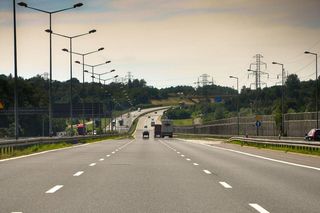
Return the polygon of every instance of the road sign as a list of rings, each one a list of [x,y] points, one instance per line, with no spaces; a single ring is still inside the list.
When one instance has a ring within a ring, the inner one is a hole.
[[[262,122],[260,121],[256,121],[256,127],[260,127],[262,124]]]
[[[0,110],[4,109],[4,105],[3,102],[0,101]]]
[[[218,96],[214,98],[214,100],[217,104],[218,103],[222,102],[222,100],[221,96]]]
[[[256,115],[256,121],[261,121],[262,119],[262,115]]]

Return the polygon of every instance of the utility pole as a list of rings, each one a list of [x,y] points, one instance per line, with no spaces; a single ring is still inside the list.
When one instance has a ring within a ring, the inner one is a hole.
[[[129,71],[125,77],[127,81],[128,82],[132,81],[133,77],[132,73],[130,72]]]
[[[255,83],[253,83],[249,86],[254,85],[255,85],[255,89],[261,88],[261,85],[265,85],[267,84],[261,81],[261,76],[263,75],[267,75],[269,78],[269,74],[263,71],[262,71],[261,67],[264,66],[266,70],[267,66],[267,64],[260,59],[264,57],[260,54],[256,54],[254,57],[256,60],[256,62],[250,64],[250,69],[249,67],[248,72],[252,72],[248,75],[249,78],[249,75],[254,75],[255,79]],[[254,68],[256,69],[253,69]]]
[[[212,84],[213,84],[213,78],[211,83],[211,81],[209,81],[209,79],[210,75],[206,74],[202,74],[200,77],[201,81],[200,79],[200,82],[198,77],[198,85],[201,84],[202,86],[206,86]]]
[[[253,58],[255,58],[256,61],[255,62],[250,64],[250,69],[249,67],[248,72],[252,72],[248,74],[248,79],[249,77],[249,75],[254,75],[255,79],[255,83],[251,83],[250,86],[251,88],[251,85],[255,85],[255,90],[257,90],[257,97],[259,96],[260,90],[262,85],[266,85],[267,84],[261,81],[261,76],[263,75],[267,75],[269,79],[269,74],[263,71],[262,71],[261,67],[264,66],[265,70],[267,68],[267,64],[261,60],[264,57],[260,54],[256,54]],[[258,110],[258,103],[255,103],[256,113],[256,120],[257,120],[256,124],[257,132],[257,137],[259,134],[259,129],[260,125],[258,125],[258,121],[260,124],[261,120],[258,120],[257,115],[259,113]]]

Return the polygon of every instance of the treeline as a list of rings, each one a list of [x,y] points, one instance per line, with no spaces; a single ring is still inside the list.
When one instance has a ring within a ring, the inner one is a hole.
[[[179,119],[194,118],[198,117],[202,119],[204,123],[210,123],[210,121],[220,119],[237,116],[237,103],[239,103],[240,116],[246,116],[259,114],[264,115],[274,115],[277,124],[279,124],[281,117],[281,108],[282,90],[284,95],[283,103],[284,107],[284,113],[307,112],[312,112],[316,110],[316,106],[315,102],[316,98],[316,80],[300,81],[297,75],[293,74],[288,76],[288,77],[283,88],[279,85],[256,90],[244,87],[241,90],[239,98],[235,90],[230,91],[230,88],[225,88],[213,86],[200,87],[196,92],[199,94],[204,94],[204,98],[194,105],[190,106],[184,106],[168,111],[167,116],[173,119]],[[222,96],[222,102],[214,102],[210,99],[210,95]],[[231,94],[231,97],[223,97],[223,94]],[[183,91],[188,91],[185,87]]]
[[[238,100],[237,91],[231,88],[214,85],[209,85],[197,88],[189,86],[180,86],[158,89],[150,86],[143,80],[135,79],[125,84],[115,82],[105,85],[98,82],[83,84],[76,79],[72,79],[73,87],[73,91],[72,100],[74,105],[81,104],[83,100],[86,103],[104,103],[108,110],[127,110],[131,108],[150,106],[153,99],[166,99],[173,96],[181,98],[182,103],[187,99],[195,103],[190,106],[184,106],[181,102],[181,108],[167,113],[170,117],[175,119],[194,118],[201,118],[205,122],[209,122],[213,120],[235,116],[237,113],[237,104]],[[239,97],[239,108],[242,116],[258,114],[274,114],[279,115],[281,112],[281,104],[282,86],[274,86],[266,88],[255,90],[243,87]],[[285,83],[284,90],[284,112],[306,112],[315,111],[315,103],[316,81],[300,81],[297,75],[289,75]],[[43,79],[41,76],[37,76],[29,79],[18,78],[19,107],[24,108],[48,108],[48,80]],[[47,126],[47,117],[38,115],[30,116],[20,116],[20,125],[21,136],[48,134],[43,131],[43,126]],[[0,75],[0,100],[4,105],[4,110],[13,109],[14,105],[14,78],[11,76]],[[52,95],[53,103],[69,103],[70,95],[70,82],[52,81]],[[13,116],[5,116],[0,113],[0,134],[5,129],[6,133],[1,135],[13,135],[14,120]],[[66,124],[65,119],[55,119],[54,128],[58,131],[65,128]],[[127,94],[132,104],[132,107],[124,94]],[[115,99],[117,104],[113,103]]]

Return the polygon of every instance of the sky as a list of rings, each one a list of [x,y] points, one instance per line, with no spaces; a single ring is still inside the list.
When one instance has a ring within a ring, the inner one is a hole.
[[[262,60],[268,65],[265,70],[269,75],[262,76],[261,81],[265,82],[267,86],[274,86],[280,82],[281,66],[272,65],[272,61],[283,63],[288,74],[297,74],[301,80],[315,79],[315,57],[311,55],[305,55],[304,50],[319,53],[320,45],[320,0],[314,0],[193,0],[58,0],[24,0],[29,6],[50,11],[69,7],[80,1],[84,4],[82,7],[54,14],[52,20],[54,32],[71,36],[85,33],[92,29],[97,29],[96,33],[73,39],[73,51],[81,53],[90,52],[104,46],[105,50],[85,57],[86,63],[93,65],[102,63],[109,59],[113,62],[96,68],[94,72],[101,73],[116,69],[114,73],[107,75],[103,78],[109,78],[116,74],[123,77],[130,71],[134,78],[145,79],[148,85],[161,88],[179,85],[187,85],[194,86],[199,76],[203,74],[208,74],[215,84],[236,88],[236,80],[228,78],[230,75],[239,77],[239,85],[249,87],[255,80],[247,70],[255,60],[253,56],[257,54],[263,55]],[[17,5],[18,68],[19,77],[29,78],[49,71],[49,37],[45,30],[49,28],[49,15],[18,6]],[[12,0],[0,0],[0,74],[13,74],[13,27]],[[60,50],[69,47],[69,39],[53,36],[53,79],[63,81],[70,79],[69,62],[69,54]],[[82,79],[82,66],[73,63],[73,76]],[[74,56],[73,60],[82,60],[78,56]],[[86,75],[86,81],[90,81],[90,75]]]

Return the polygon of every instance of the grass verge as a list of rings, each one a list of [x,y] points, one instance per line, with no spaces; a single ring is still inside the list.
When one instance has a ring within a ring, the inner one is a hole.
[[[235,141],[231,141],[228,143],[236,144],[242,146],[257,147],[255,148],[262,149],[268,149],[273,150],[282,151],[286,153],[288,152],[297,153],[303,154],[314,155],[320,156],[320,147],[314,148],[307,147],[301,146],[297,147],[299,146],[281,145],[268,144],[250,143],[242,141],[236,140]]]
[[[173,121],[173,125],[176,126],[189,126],[193,124],[193,119],[191,118],[189,119],[176,119],[171,121]]]
[[[106,140],[112,140],[110,139],[116,140],[125,139],[123,138],[128,138],[128,135],[116,135],[112,136],[107,136],[99,138],[89,139],[82,139],[78,140],[76,144],[71,142],[67,142],[63,141],[55,143],[49,144],[43,144],[33,145],[25,148],[13,149],[1,150],[0,157],[0,159],[4,159],[8,158],[17,157],[25,155],[29,155],[35,153],[52,150],[64,148],[73,146],[81,144],[90,143]]]

